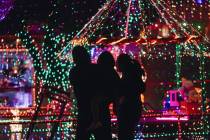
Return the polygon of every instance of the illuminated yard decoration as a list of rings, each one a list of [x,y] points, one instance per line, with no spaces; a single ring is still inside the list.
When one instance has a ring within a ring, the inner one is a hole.
[[[148,1],[144,0],[118,0],[120,1],[113,0],[109,0],[98,12],[84,27],[74,38],[72,41],[77,40],[81,40],[86,39],[88,43],[97,45],[104,44],[118,44],[134,43],[142,45],[155,45],[163,43],[166,44],[184,42],[190,42],[197,39],[201,38],[207,41],[207,38],[203,37],[197,30],[196,28],[189,24],[178,14],[174,11],[170,9],[169,5],[165,1],[161,0],[157,1],[151,0]]]
[[[67,92],[70,87],[69,82],[69,71],[72,65],[71,62],[64,60],[60,59],[57,55],[60,51],[65,43],[65,41],[69,42],[68,41],[69,36],[63,35],[65,34],[55,35],[54,29],[50,28],[47,26],[43,27],[43,29],[46,33],[46,34],[42,43],[42,46],[40,50],[37,46],[38,44],[34,41],[33,41],[32,37],[26,29],[26,26],[24,26],[24,30],[17,35],[21,38],[22,43],[26,46],[26,47],[31,55],[32,58],[34,63],[34,67],[37,78],[37,87],[39,90],[36,100],[38,105],[40,103],[40,99],[41,95],[39,94],[43,94],[43,90],[46,90],[52,94],[61,94],[65,93],[66,95],[70,97],[71,92]],[[73,105],[67,109],[70,111],[71,109],[72,114],[67,118],[75,118],[76,112],[76,104],[74,99],[72,99]],[[63,126],[67,126],[69,127],[70,122],[64,122]],[[52,116],[47,119],[52,120],[56,118]],[[59,101],[52,106],[60,105]],[[73,124],[70,129],[74,130],[74,124]],[[52,101],[53,100],[48,100],[49,105]],[[57,129],[61,129],[60,127]]]
[[[42,25],[42,29],[44,32],[43,38],[40,42],[33,38],[27,29],[26,23],[23,19],[23,31],[17,34],[21,38],[21,42],[23,43],[30,53],[33,60],[35,72],[37,77],[37,87],[39,90],[37,97],[37,103],[40,107],[40,102],[43,101],[39,99],[45,90],[53,96],[53,94],[64,94],[70,98],[70,92],[67,91],[70,87],[69,82],[69,71],[72,65],[71,62],[65,60],[59,59],[58,53],[61,51],[66,42],[69,42],[70,36],[62,33],[57,34],[55,30],[56,29],[56,25],[57,5],[60,1],[51,1],[53,6],[53,14],[49,15],[50,16],[50,20],[48,25]],[[71,111],[72,114],[66,117],[71,119],[75,118],[76,112],[76,104],[74,99],[72,99],[73,104],[70,108],[68,104],[64,106],[65,108],[65,112]],[[68,127],[74,133],[74,122],[63,122],[62,125]],[[54,108],[60,105],[60,102],[55,102],[48,98],[48,104]],[[29,132],[26,137],[29,138],[31,133],[33,129],[33,123],[30,127]],[[49,121],[52,121],[56,118],[52,116],[47,117]],[[33,118],[37,118],[38,114],[36,112]],[[41,111],[38,106],[36,110]],[[58,126],[58,130],[62,129]],[[63,111],[57,112],[59,113]],[[66,136],[70,134],[68,134],[68,132]],[[49,111],[52,113],[54,112]],[[41,45],[41,47],[38,46]],[[61,108],[56,108],[59,109]]]
[[[180,14],[173,10],[167,2],[163,0],[109,0],[91,19],[72,40],[69,44],[74,45],[80,45],[85,46],[85,44],[91,48],[91,54],[96,54],[102,50],[99,48],[105,48],[110,51],[116,56],[123,52],[131,54],[135,58],[141,58],[145,60],[149,60],[164,59],[166,62],[170,59],[175,60],[175,80],[174,81],[176,86],[171,85],[171,88],[176,88],[180,87],[182,70],[184,62],[184,58],[187,57],[196,58],[199,62],[199,77],[194,78],[201,83],[202,91],[202,114],[206,113],[206,75],[206,70],[205,65],[209,48],[205,45],[209,43],[209,39],[203,33],[199,32],[201,27],[200,25],[196,27],[186,21]],[[209,123],[204,114],[203,121],[205,125],[203,128],[205,134],[209,134]],[[65,51],[69,48],[66,46],[60,55],[63,59],[69,56],[71,51]]]
[[[0,69],[0,98],[1,102],[0,104],[0,108],[27,108],[35,106],[35,99],[34,101],[35,93],[35,85],[34,83],[35,79],[32,61],[26,49],[22,49],[18,50],[6,48],[4,49],[0,49],[0,62],[1,60]]]

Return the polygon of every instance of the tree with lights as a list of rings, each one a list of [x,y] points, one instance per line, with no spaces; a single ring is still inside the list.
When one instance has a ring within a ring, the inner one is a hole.
[[[70,61],[60,59],[58,54],[59,54],[62,49],[70,39],[70,36],[59,32],[56,29],[58,15],[58,7],[59,1],[53,1],[52,0],[53,10],[50,16],[49,25],[45,25],[41,28],[45,33],[44,38],[41,43],[41,48],[40,48],[38,43],[35,42],[27,29],[26,24],[23,20],[23,31],[21,31],[18,35],[21,39],[22,42],[26,47],[29,51],[29,53],[31,56],[33,60],[34,70],[35,68],[35,74],[37,78],[36,83],[36,88],[38,92],[39,90],[37,97],[37,104],[39,104],[43,101],[39,101],[42,95],[38,95],[43,93],[44,95],[43,90],[47,88],[47,92],[50,92],[50,94],[59,94],[63,93],[69,97],[70,97],[70,93],[68,93],[70,87],[69,80],[69,71],[72,65]],[[73,120],[76,116],[77,112],[75,99],[73,97],[72,102],[71,113],[73,114],[67,118],[69,118]],[[63,123],[64,126],[68,126],[69,128],[69,123]],[[70,131],[74,131],[74,123],[71,129],[73,129]],[[35,114],[34,119],[35,119],[38,114]],[[48,100],[49,104],[52,100]],[[33,129],[33,123],[31,127]],[[28,137],[31,134],[29,133]],[[38,109],[39,111],[39,106]],[[54,118],[49,118],[52,119]]]

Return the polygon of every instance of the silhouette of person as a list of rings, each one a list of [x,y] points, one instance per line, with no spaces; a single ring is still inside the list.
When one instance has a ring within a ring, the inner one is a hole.
[[[97,82],[101,84],[97,85],[98,89],[99,87],[97,95],[93,98],[92,103],[92,113],[94,123],[96,127],[95,136],[96,140],[110,140],[112,139],[111,130],[111,118],[109,110],[109,104],[115,100],[116,95],[118,87],[118,84],[120,79],[117,73],[114,68],[115,64],[115,61],[112,55],[112,54],[107,51],[103,51],[105,52],[102,52],[97,61],[98,71],[99,82]]]
[[[138,123],[141,113],[141,102],[139,99],[140,93],[144,92],[145,88],[145,84],[141,78],[143,74],[143,70],[141,69],[141,65],[136,61],[132,59],[129,55],[125,54],[120,54],[117,60],[118,71],[122,73],[121,81],[120,82],[120,86],[119,91],[120,89],[119,96],[118,111],[117,116],[118,118],[119,130],[118,134],[119,140],[133,140],[134,138],[134,130],[136,126]]]
[[[70,81],[74,91],[77,102],[78,111],[77,122],[76,140],[89,140],[90,136],[90,132],[88,131],[87,130],[91,123],[91,118],[92,120],[91,114],[91,110],[90,103],[92,96],[93,91],[94,93],[94,87],[93,89],[92,81],[94,81],[94,67],[92,63],[91,65],[91,59],[86,49],[80,46],[77,46],[73,48],[72,52],[73,60],[75,64],[75,65],[70,71]]]

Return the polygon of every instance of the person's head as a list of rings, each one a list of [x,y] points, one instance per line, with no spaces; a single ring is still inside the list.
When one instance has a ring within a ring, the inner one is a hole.
[[[97,64],[108,67],[112,67],[112,69],[115,65],[115,61],[113,56],[110,52],[106,51],[105,51],[101,53],[98,58],[97,63]]]
[[[90,64],[91,63],[91,59],[89,54],[85,48],[80,46],[77,46],[73,48],[72,52],[73,60],[76,65],[81,65]]]
[[[117,67],[120,72],[126,72],[129,67],[131,66],[132,62],[132,61],[131,57],[127,54],[120,54],[117,59]]]

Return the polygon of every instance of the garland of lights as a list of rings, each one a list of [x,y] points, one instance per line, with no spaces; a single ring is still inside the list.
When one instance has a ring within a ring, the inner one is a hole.
[[[176,38],[187,38],[186,42],[190,42],[190,41],[198,36],[202,36],[203,39],[207,41],[208,39],[203,36],[192,26],[185,21],[183,17],[176,13],[176,11],[170,9],[168,4],[164,1],[161,0],[156,2],[152,0],[148,1],[142,0],[126,1],[128,0],[109,0],[99,11],[84,27],[74,38],[71,42],[78,42],[86,40],[87,44],[91,43],[98,44],[102,43],[107,40],[110,44],[122,42],[127,39],[137,39],[136,42],[140,39],[145,39],[149,46],[150,44],[155,42],[150,40],[153,38],[167,38],[173,36]],[[110,42],[109,40],[113,40],[114,38],[114,42]],[[162,31],[162,35],[158,34]],[[200,29],[200,24],[197,28]],[[165,24],[167,26],[161,26]],[[162,29],[162,27],[166,27]]]
[[[176,45],[176,63],[175,61],[176,69],[176,75],[175,73],[176,77],[176,83],[178,89],[180,86],[181,80],[180,82],[181,76],[180,78],[181,70],[181,45]]]
[[[173,122],[175,123],[168,124],[164,124],[162,125],[158,124],[154,124],[154,127],[156,128],[150,128],[149,125],[150,124],[144,124],[145,129],[157,129],[163,128],[167,129],[167,125],[171,126],[171,127],[175,130],[171,132],[153,133],[145,133],[143,136],[139,133],[141,132],[135,132],[137,133],[135,138],[137,139],[140,138],[153,138],[170,137],[177,137],[178,135],[175,128],[177,127],[177,122]],[[194,129],[194,125],[190,122],[188,123],[181,123],[184,124],[186,126],[191,126],[189,130],[182,131],[182,136],[200,136],[207,135],[208,133],[201,130],[194,131],[190,132],[190,129]],[[48,129],[34,129],[33,133],[34,131],[36,133],[45,132],[50,132],[50,130]],[[64,131],[62,132],[73,131],[67,127],[62,127],[64,128],[57,130],[60,132]],[[15,133],[8,130],[4,131],[2,131],[1,134],[8,134]],[[197,125],[201,125],[200,124],[199,120],[198,122],[193,122]],[[27,128],[24,128],[23,131],[25,133],[27,133]],[[137,127],[141,127],[139,124]],[[116,124],[117,123],[113,124],[116,125]],[[19,132],[14,132],[17,133]]]

